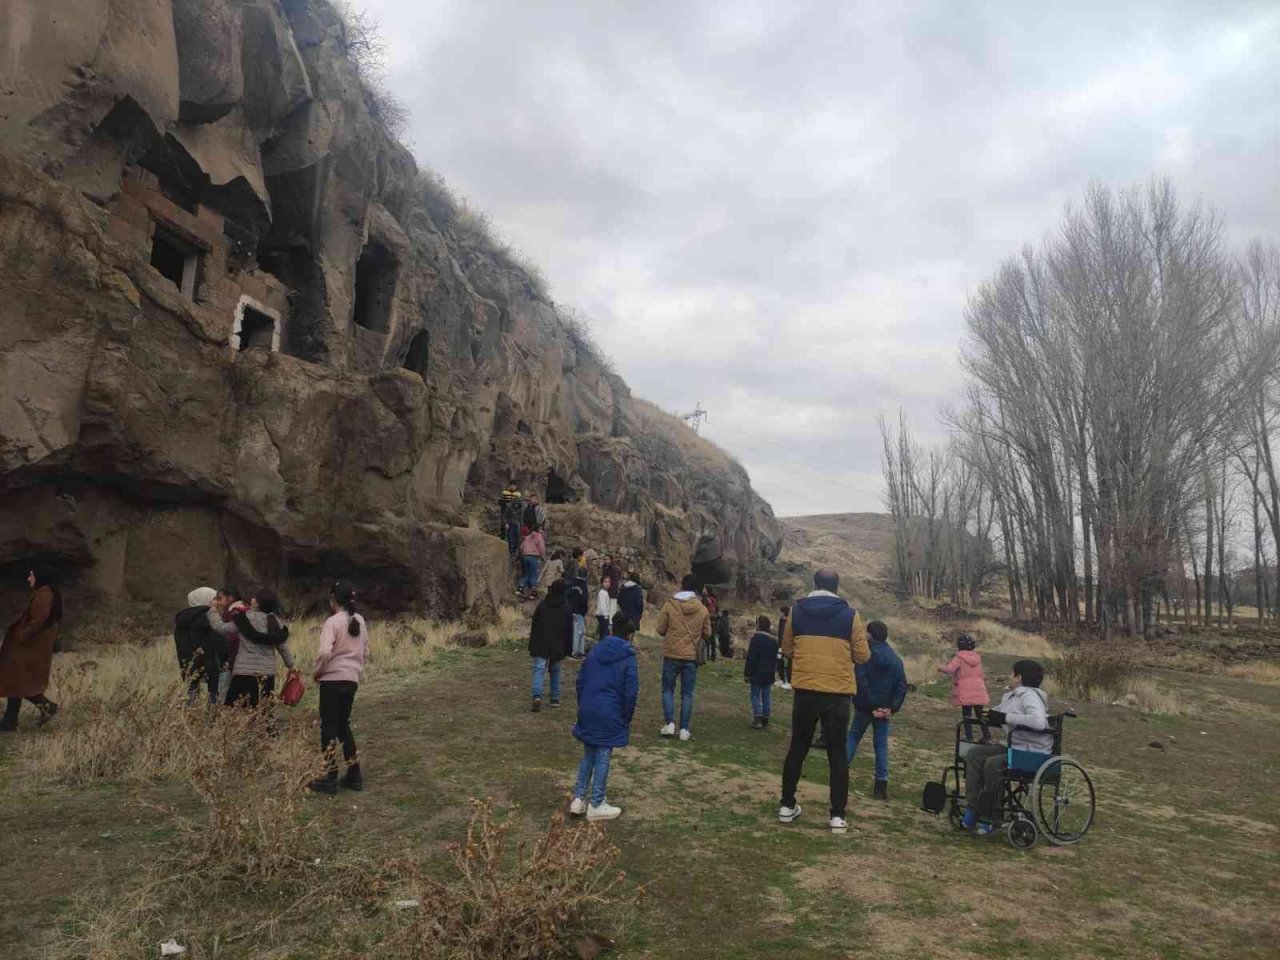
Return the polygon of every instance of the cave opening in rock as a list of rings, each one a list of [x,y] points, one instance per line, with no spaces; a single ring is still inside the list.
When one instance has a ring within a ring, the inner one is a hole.
[[[691,573],[704,585],[726,585],[733,582],[733,573],[728,563],[721,556],[711,560],[700,561],[694,560],[691,565]]]
[[[171,281],[187,299],[194,299],[197,279],[200,266],[200,251],[160,224],[155,224],[153,233],[150,263],[162,276]]]
[[[386,333],[390,325],[391,310],[397,281],[398,265],[390,252],[378,242],[370,240],[365,246],[356,265],[354,320],[356,325],[373,332]]]
[[[410,343],[403,365],[404,369],[408,370],[417,374],[426,382],[429,357],[429,330],[421,330],[416,333]]]
[[[243,351],[250,349],[264,349],[270,351],[278,350],[279,338],[276,318],[242,302],[237,332],[238,336],[238,350]]]

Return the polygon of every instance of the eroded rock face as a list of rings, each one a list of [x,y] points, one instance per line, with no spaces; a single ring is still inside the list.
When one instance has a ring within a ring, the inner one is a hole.
[[[298,598],[313,597],[327,577],[355,577],[374,605],[444,614],[490,609],[507,589],[508,559],[484,512],[509,476],[539,493],[552,466],[584,503],[620,516],[609,535],[656,576],[677,576],[696,563],[731,574],[779,553],[782,531],[739,464],[641,401],[583,345],[525,272],[433,212],[412,159],[369,115],[338,16],[324,0],[96,0],[68,19],[35,0],[0,7],[0,55],[5,76],[23,77],[0,118],[0,491],[0,574],[19,575],[34,556],[68,565],[72,592],[173,606],[200,583],[272,583]],[[583,540],[602,536],[575,518]]]

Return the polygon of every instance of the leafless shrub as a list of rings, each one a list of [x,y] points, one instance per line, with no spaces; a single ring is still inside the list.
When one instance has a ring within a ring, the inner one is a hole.
[[[540,957],[573,957],[575,939],[590,934],[602,911],[620,899],[625,875],[611,866],[620,854],[599,825],[568,826],[562,812],[553,815],[546,831],[527,850],[522,844],[511,857],[507,851],[510,821],[495,819],[490,801],[475,801],[465,840],[450,849],[454,875],[442,882],[425,876],[418,861],[393,864],[402,896],[420,902],[422,908],[406,912],[382,943],[383,955],[396,960],[501,960]]]
[[[1113,698],[1123,695],[1136,675],[1138,666],[1133,658],[1121,652],[1096,646],[1081,646],[1066,652],[1052,666],[1051,673],[1056,691],[1064,696],[1089,700],[1099,696]]]

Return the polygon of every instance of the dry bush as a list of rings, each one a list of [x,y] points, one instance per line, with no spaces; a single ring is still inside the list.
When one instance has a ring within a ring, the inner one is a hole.
[[[1129,682],[1120,701],[1144,713],[1170,715],[1185,715],[1191,713],[1191,705],[1178,691],[1158,685],[1155,681],[1148,679],[1134,679]]]
[[[904,654],[902,658],[908,683],[918,686],[923,686],[937,681],[943,676],[937,671],[941,663],[940,658],[926,654]]]
[[[425,876],[417,862],[395,864],[400,897],[420,901],[421,907],[392,917],[394,928],[381,943],[378,955],[393,960],[509,960],[576,956],[573,943],[578,937],[589,936],[602,911],[620,899],[625,875],[612,866],[619,854],[600,825],[567,825],[563,813],[556,813],[530,849],[523,844],[511,855],[507,854],[510,821],[495,819],[490,801],[475,801],[465,840],[449,850],[455,874],[443,882]]]
[[[309,725],[293,721],[282,731],[274,727],[270,701],[255,709],[218,709],[210,722],[199,708],[187,708],[172,726],[173,735],[186,757],[182,780],[190,786],[204,805],[205,822],[179,821],[185,830],[189,864],[207,873],[233,879],[250,889],[306,862],[313,821],[302,816],[309,782],[323,773],[324,761]]]
[[[1113,699],[1123,696],[1136,676],[1138,665],[1132,657],[1114,649],[1097,646],[1081,646],[1066,652],[1051,666],[1051,673],[1055,689],[1060,695],[1088,700],[1099,698]]]

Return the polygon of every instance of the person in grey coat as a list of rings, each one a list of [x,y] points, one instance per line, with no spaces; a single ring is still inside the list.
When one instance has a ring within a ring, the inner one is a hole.
[[[288,627],[280,617],[279,601],[272,590],[264,588],[255,592],[248,611],[236,614],[230,622],[223,623],[221,611],[215,606],[210,608],[208,618],[213,630],[224,637],[239,633],[240,646],[234,662],[230,684],[225,700],[226,705],[258,706],[261,699],[273,695],[276,674],[276,657],[280,658],[289,670],[294,669],[295,662],[288,644]]]

